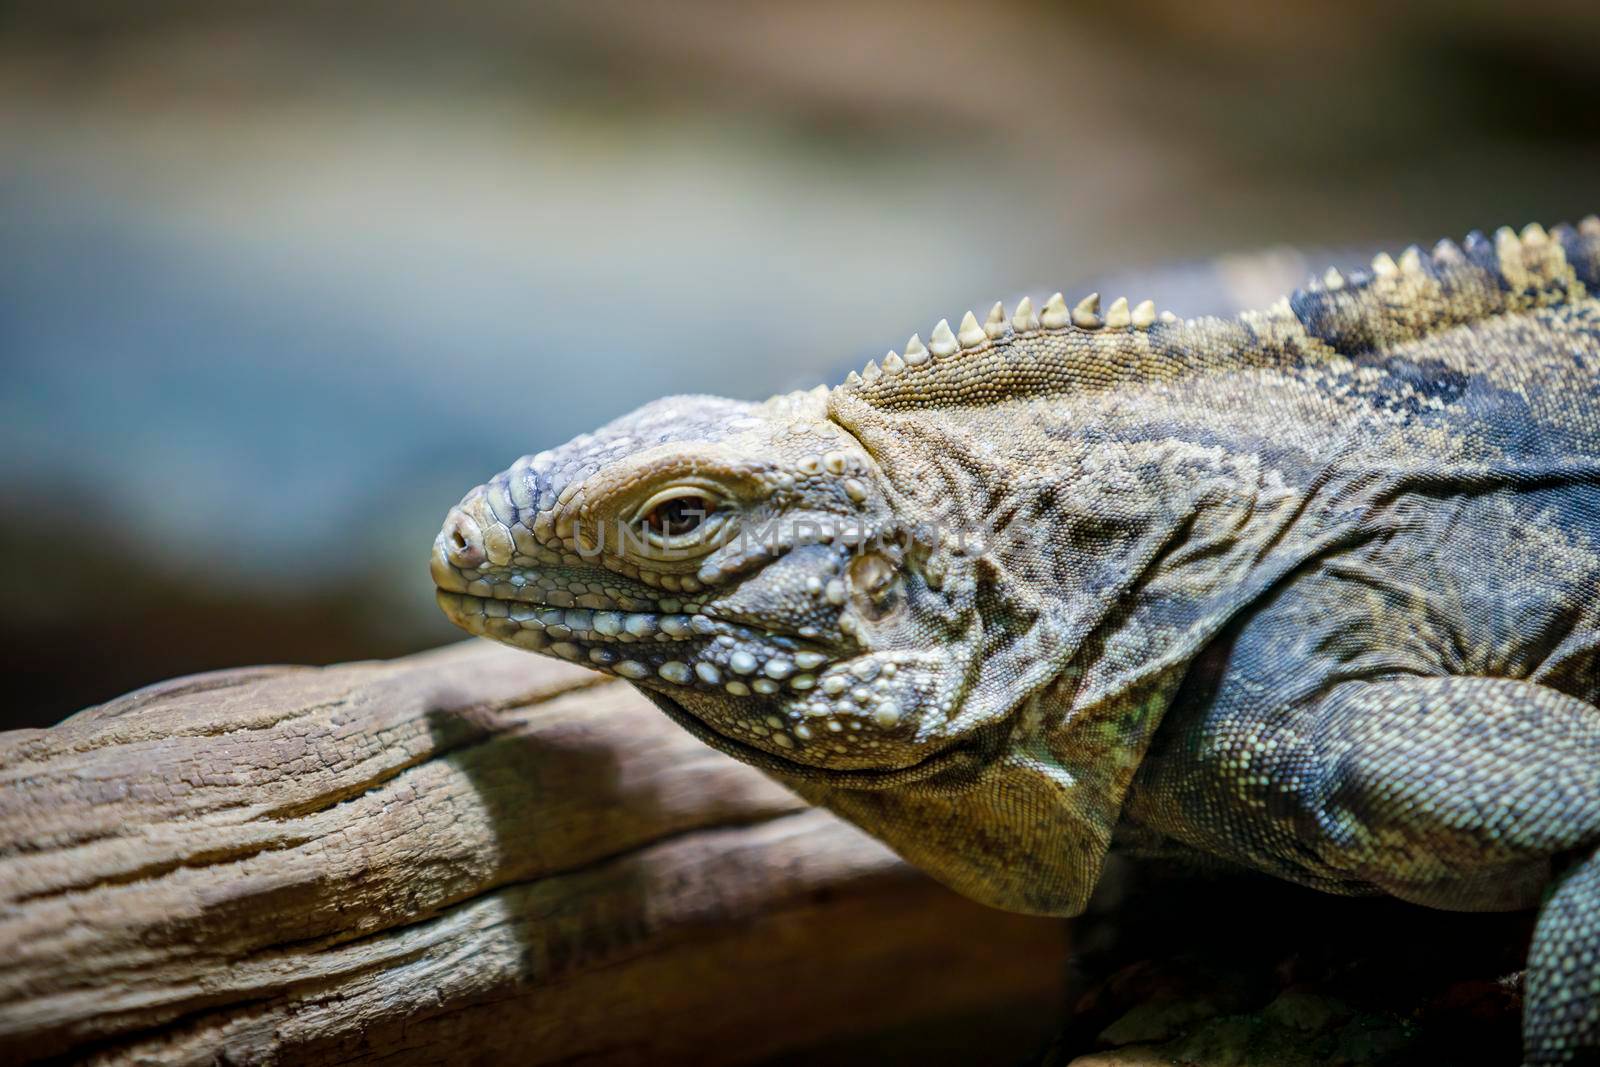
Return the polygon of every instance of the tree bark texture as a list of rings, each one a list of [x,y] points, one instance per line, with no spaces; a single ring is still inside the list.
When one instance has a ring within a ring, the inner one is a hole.
[[[1066,947],[1062,924],[980,909],[911,870],[878,843],[682,732],[629,687],[563,664],[477,641],[391,662],[233,670],[162,683],[81,713],[55,727],[0,736],[0,1061],[58,1057],[95,1063],[764,1062],[824,1053],[835,1060],[1003,1061],[1047,1036],[1059,1013]]]

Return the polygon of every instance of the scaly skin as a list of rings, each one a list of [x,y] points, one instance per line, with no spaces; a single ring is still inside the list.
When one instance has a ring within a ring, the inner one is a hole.
[[[1268,310],[1231,321],[1158,319],[1149,305],[1047,302],[939,328],[839,386],[752,404],[697,396],[663,399],[556,450],[525,458],[467,496],[446,521],[432,559],[441,607],[466,630],[622,675],[705,742],[762,768],[865,828],[959,891],[1001,908],[1069,916],[1083,910],[1111,846],[1216,857],[1338,893],[1385,893],[1436,907],[1473,910],[1543,907],[1530,962],[1524,1038],[1530,1064],[1600,1061],[1600,358],[1600,219],[1575,228],[1509,230],[1387,258],[1346,280],[1335,273]]]

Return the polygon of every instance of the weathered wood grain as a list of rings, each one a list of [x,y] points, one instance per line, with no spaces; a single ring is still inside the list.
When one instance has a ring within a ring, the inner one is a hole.
[[[899,1031],[927,1035],[944,1020],[984,1018],[986,1050],[1049,1033],[1065,956],[1061,924],[979,909],[916,874],[873,841],[680,731],[629,688],[555,662],[476,642],[388,663],[230,671],[158,685],[80,714],[53,728],[0,736],[0,1059],[66,1056],[99,1063],[424,1062],[752,1062],[805,1048],[845,1048]]]

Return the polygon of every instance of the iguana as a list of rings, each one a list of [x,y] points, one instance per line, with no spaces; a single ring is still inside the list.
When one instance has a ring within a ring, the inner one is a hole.
[[[1600,298],[1600,218],[1576,226],[1501,231],[1373,259],[1371,270],[1328,274],[1264,311],[1184,322],[1142,303],[1050,300],[940,324],[835,386],[749,403],[700,395],[664,398],[554,450],[524,458],[470,493],[447,516],[431,564],[442,610],[468,631],[626,678],[692,733],[855,822],[958,891],[999,908],[1063,916],[1082,911],[1111,848],[1208,856],[1338,894],[1379,894],[1460,911],[1541,908],[1527,968],[1523,1039],[1528,1064],[1600,1063]]]

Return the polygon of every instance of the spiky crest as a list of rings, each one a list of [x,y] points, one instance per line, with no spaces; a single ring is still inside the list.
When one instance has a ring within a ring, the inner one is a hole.
[[[1120,382],[1171,378],[1218,359],[1219,351],[1243,365],[1266,365],[1383,348],[1495,315],[1575,301],[1600,290],[1600,217],[1588,216],[1575,227],[1563,224],[1549,231],[1532,222],[1519,233],[1504,226],[1491,239],[1474,230],[1460,245],[1446,238],[1427,252],[1412,244],[1395,257],[1380,251],[1369,268],[1345,275],[1333,267],[1267,311],[1247,312],[1234,319],[1205,318],[1185,321],[1145,300],[1134,306],[1119,296],[1102,315],[1098,292],[1069,307],[1062,292],[1051,295],[1038,313],[1025,295],[1010,316],[998,301],[981,321],[969,310],[955,331],[941,319],[926,345],[914,333],[901,357],[892,353],[838,387],[877,407],[900,408],[973,401],[976,396],[1001,397],[1104,388]]]

